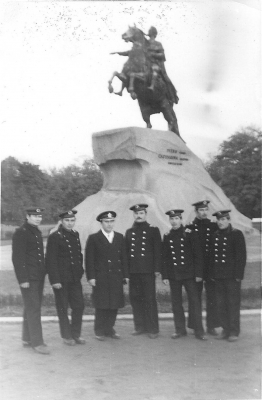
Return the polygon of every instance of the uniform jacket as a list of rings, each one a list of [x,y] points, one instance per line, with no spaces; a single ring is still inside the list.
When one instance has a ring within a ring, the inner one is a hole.
[[[196,217],[192,222],[185,227],[195,232],[198,236],[201,245],[204,264],[203,267],[203,275],[205,280],[208,276],[208,272],[209,268],[208,268],[210,260],[211,236],[212,238],[213,233],[217,230],[217,224],[209,219],[204,219],[202,220]]]
[[[12,245],[12,259],[17,279],[20,284],[31,280],[35,281],[44,279],[46,272],[44,258],[43,241],[41,231],[36,227],[26,222],[16,230],[13,236]]]
[[[161,237],[159,229],[150,225],[150,224],[146,222],[136,223],[131,228],[126,231],[126,244],[128,259],[129,273],[149,273],[160,272],[161,268]]]
[[[67,282],[75,282],[80,280],[84,272],[82,264],[83,264],[83,257],[81,251],[81,246],[78,232],[74,230],[68,231],[61,226],[60,226],[57,231],[53,232],[48,239],[46,251],[46,265],[49,276],[49,279],[51,284]]]
[[[212,236],[211,249],[210,277],[216,279],[243,279],[244,275],[244,271],[246,263],[246,248],[244,236],[240,230],[232,228],[230,224],[227,229],[223,230],[218,229]]]
[[[86,247],[86,255],[85,259],[87,280],[96,279],[96,285],[93,289],[93,300],[95,308],[108,309],[116,309],[124,307],[123,280],[128,277],[126,252],[124,239],[122,234],[115,232],[112,244],[109,242],[101,230],[100,231],[88,237]]]
[[[203,263],[202,252],[199,240],[195,232],[192,231],[182,226],[176,230],[172,229],[168,233],[164,235],[162,250],[163,255],[162,274],[163,279],[177,280],[192,279],[203,276]]]

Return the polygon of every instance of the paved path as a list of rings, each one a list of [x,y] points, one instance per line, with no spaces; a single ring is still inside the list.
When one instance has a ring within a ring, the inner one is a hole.
[[[129,334],[134,327],[131,321],[117,321],[116,328],[123,338],[119,341],[111,339],[101,342],[95,341],[93,333],[93,323],[83,322],[83,336],[88,340],[85,346],[68,347],[62,344],[59,336],[57,323],[43,323],[45,341],[49,344],[52,353],[49,357],[34,353],[32,349],[21,348],[20,339],[20,324],[1,324],[0,344],[1,348],[1,376],[0,397],[4,400],[118,400],[241,400],[260,399],[260,316],[243,316],[242,321],[242,331],[240,340],[234,344],[224,341],[217,341],[209,337],[208,342],[200,342],[191,335],[176,341],[169,338],[174,329],[172,321],[160,321],[161,334],[158,339],[152,340],[145,336],[133,337]]]

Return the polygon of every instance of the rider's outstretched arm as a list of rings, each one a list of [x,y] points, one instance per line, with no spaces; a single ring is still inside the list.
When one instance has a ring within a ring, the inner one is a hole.
[[[122,52],[113,52],[109,54],[117,54],[121,56],[129,56],[130,51],[126,51]]]

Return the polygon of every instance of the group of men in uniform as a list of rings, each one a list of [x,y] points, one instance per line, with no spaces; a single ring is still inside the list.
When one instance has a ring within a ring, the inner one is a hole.
[[[98,215],[96,219],[101,225],[101,229],[88,237],[85,250],[85,268],[87,279],[92,287],[92,297],[95,310],[94,330],[96,339],[103,342],[107,337],[120,340],[120,335],[114,330],[118,309],[124,307],[124,285],[129,283],[129,295],[134,317],[134,336],[146,334],[152,339],[157,338],[159,333],[158,311],[156,297],[156,276],[162,275],[163,283],[170,286],[175,328],[175,333],[170,337],[177,339],[187,335],[182,296],[182,286],[187,292],[189,309],[188,328],[194,329],[196,339],[207,340],[202,323],[202,307],[201,303],[203,287],[206,293],[207,333],[218,339],[226,339],[232,342],[237,340],[240,332],[240,294],[246,259],[246,249],[244,237],[241,231],[232,227],[228,210],[219,211],[213,214],[217,219],[217,223],[212,223],[208,217],[208,201],[193,203],[197,215],[192,224],[184,226],[182,219],[183,210],[175,209],[167,211],[171,228],[164,236],[162,241],[159,229],[147,223],[147,204],[137,204],[129,208],[133,211],[134,221],[133,226],[126,231],[125,237],[120,233],[113,231],[116,215],[115,211],[106,211]],[[13,235],[13,264],[24,302],[24,317],[22,338],[24,346],[31,347],[38,353],[49,354],[49,350],[43,340],[41,321],[41,303],[45,276],[47,272],[54,292],[61,336],[66,345],[86,344],[81,335],[82,316],[84,309],[84,303],[81,280],[84,273],[81,246],[78,232],[74,230],[76,209],[60,213],[60,225],[48,238],[45,259],[43,248],[43,241],[38,226],[41,222],[43,209],[39,208],[27,209],[26,221]],[[68,316],[68,306],[72,309],[70,320]],[[223,327],[220,334],[216,332],[216,327]]]

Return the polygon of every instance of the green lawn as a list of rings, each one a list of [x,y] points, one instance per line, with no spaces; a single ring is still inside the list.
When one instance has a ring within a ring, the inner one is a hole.
[[[22,302],[20,290],[13,271],[0,271],[0,316],[21,315],[22,309]],[[259,262],[251,262],[246,265],[245,278],[242,284],[242,308],[260,308],[261,263]],[[162,284],[161,278],[157,278],[157,295],[159,307],[159,312],[171,312],[170,296],[169,287]],[[46,279],[42,315],[56,315],[53,293],[50,285],[48,279]],[[85,314],[92,314],[93,312],[91,297],[91,288],[84,276],[82,281],[86,307]],[[131,309],[128,298],[128,289],[125,285],[126,303],[126,307],[118,311],[124,313],[130,313]],[[185,300],[185,309],[187,309],[186,298]]]

